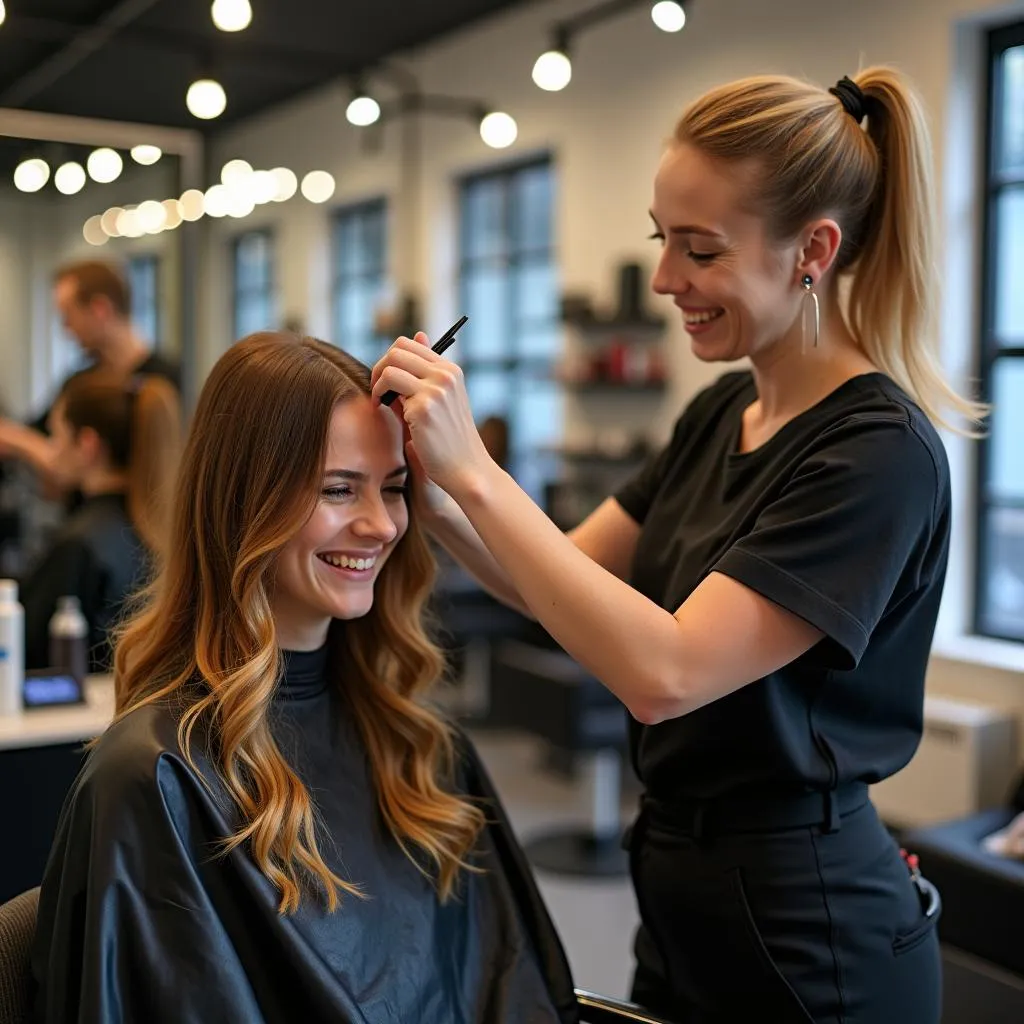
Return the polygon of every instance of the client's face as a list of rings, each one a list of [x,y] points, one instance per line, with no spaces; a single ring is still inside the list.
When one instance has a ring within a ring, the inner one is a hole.
[[[361,397],[340,404],[332,414],[320,495],[313,513],[298,534],[282,549],[277,563],[272,602],[280,646],[295,650],[314,649],[323,643],[331,618],[352,619],[366,615],[372,606],[375,578],[407,528],[406,469],[400,426],[391,410],[373,407],[368,398]]]

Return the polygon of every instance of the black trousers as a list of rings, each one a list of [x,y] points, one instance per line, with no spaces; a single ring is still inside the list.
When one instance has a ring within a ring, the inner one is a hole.
[[[941,1014],[941,966],[936,930],[937,914],[929,914],[896,844],[880,822],[864,788],[844,790],[842,805],[820,796],[821,815],[806,814],[806,797],[795,814],[760,811],[751,826],[742,813],[716,818],[714,804],[707,815],[645,801],[629,840],[631,867],[641,920],[635,943],[636,968],[632,999],[675,1024],[785,1024],[938,1024]],[[784,822],[772,828],[773,816]]]

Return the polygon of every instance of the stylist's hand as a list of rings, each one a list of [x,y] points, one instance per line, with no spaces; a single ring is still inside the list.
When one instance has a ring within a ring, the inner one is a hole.
[[[401,401],[400,413],[404,419],[415,454],[428,477],[450,494],[487,468],[492,462],[474,423],[460,367],[431,351],[426,335],[418,333],[415,340],[401,336],[373,368],[371,382],[375,401],[390,389],[398,393]]]

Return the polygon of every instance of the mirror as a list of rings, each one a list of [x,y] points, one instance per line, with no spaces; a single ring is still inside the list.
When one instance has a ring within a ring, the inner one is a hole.
[[[53,300],[55,270],[72,261],[98,259],[115,263],[128,280],[132,294],[132,323],[144,344],[181,365],[187,405],[193,373],[197,230],[181,197],[198,177],[202,146],[196,133],[22,111],[0,109],[0,416],[29,423],[46,410],[64,379],[90,361],[76,339],[66,331]],[[35,500],[29,474],[5,459],[0,477],[0,516],[32,506],[31,524],[43,531],[48,526],[45,510]],[[12,534],[0,520],[0,576],[16,571],[26,552],[15,553],[2,539]]]

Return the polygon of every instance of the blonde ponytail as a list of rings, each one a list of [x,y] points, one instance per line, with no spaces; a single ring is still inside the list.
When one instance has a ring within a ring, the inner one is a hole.
[[[951,426],[945,414],[950,410],[958,417],[977,424],[986,414],[985,406],[959,395],[945,379],[937,352],[937,316],[939,285],[936,261],[933,160],[925,113],[919,100],[894,70],[873,66],[853,79],[864,94],[868,113],[866,131],[881,157],[878,179],[865,227],[863,249],[852,270],[847,313],[850,330],[873,362],[908,391],[932,420]]]

